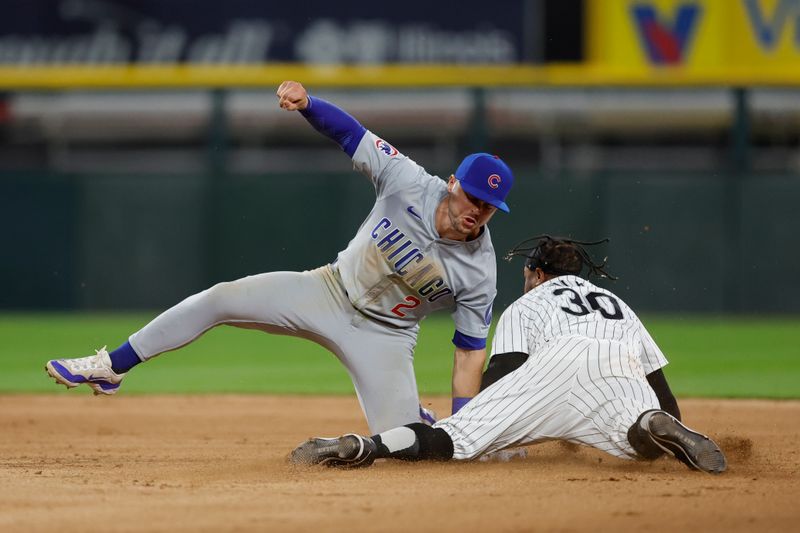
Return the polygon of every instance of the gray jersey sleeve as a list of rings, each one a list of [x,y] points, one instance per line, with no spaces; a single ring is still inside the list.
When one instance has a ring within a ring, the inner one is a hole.
[[[463,284],[465,288],[458,296],[456,300],[456,306],[452,315],[457,332],[474,338],[487,339],[492,317],[492,308],[496,292],[496,261],[493,247],[489,246],[481,250],[477,257],[469,257],[469,261],[476,261],[482,268],[462,269],[461,275],[466,278]],[[474,279],[476,274],[481,275],[481,279]]]
[[[409,158],[401,153],[394,146],[367,130],[353,156],[354,169],[366,175],[371,181],[375,187],[378,198],[386,197],[406,187],[418,183],[420,176],[424,174],[422,168]]]
[[[528,318],[526,314],[526,307],[522,304],[521,300],[517,300],[503,312],[498,322],[494,335],[491,348],[491,355],[515,352],[530,354],[528,338]]]
[[[491,322],[491,311],[496,291],[494,284],[487,284],[478,289],[470,291],[457,300],[455,310],[452,315],[456,330],[462,334],[476,338],[484,339],[488,337],[489,329]]]

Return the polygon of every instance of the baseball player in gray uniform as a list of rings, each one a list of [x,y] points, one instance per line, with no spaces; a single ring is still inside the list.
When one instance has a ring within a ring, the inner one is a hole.
[[[525,293],[501,315],[492,345],[492,358],[484,376],[482,391],[459,412],[429,427],[417,423],[396,428],[369,438],[351,434],[335,439],[315,438],[300,445],[290,456],[295,463],[337,466],[365,466],[382,457],[406,459],[467,460],[510,447],[558,439],[591,446],[623,459],[654,459],[667,452],[692,468],[716,474],[726,470],[725,455],[711,439],[682,425],[676,401],[661,370],[668,362],[633,311],[618,296],[579,277],[585,266],[590,274],[608,276],[604,264],[595,264],[583,246],[587,243],[542,236],[533,248],[515,248],[510,255],[528,255],[524,269]]]
[[[497,156],[481,153],[468,155],[447,182],[432,175],[335,105],[310,95],[300,83],[290,81],[282,83],[277,92],[280,108],[301,113],[316,129],[334,140],[352,159],[354,168],[367,175],[378,196],[373,208],[354,237],[333,263],[310,271],[265,273],[219,284],[190,297],[161,314],[110,353],[103,348],[90,357],[50,360],[45,369],[56,381],[70,388],[86,383],[98,394],[115,394],[128,370],[137,364],[190,343],[212,327],[223,324],[310,339],[333,352],[346,367],[371,430],[376,432],[419,420],[421,415],[412,360],[420,321],[434,310],[447,309],[453,314],[455,350],[452,387],[455,411],[479,391],[493,301],[496,293],[496,260],[487,223],[498,209],[509,212],[505,199],[513,183],[512,171]]]

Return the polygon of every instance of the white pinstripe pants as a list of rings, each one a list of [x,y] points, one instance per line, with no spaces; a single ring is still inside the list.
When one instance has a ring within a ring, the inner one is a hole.
[[[451,436],[454,446],[454,459],[471,459],[502,448],[559,439],[594,447],[621,458],[635,458],[635,453],[627,441],[627,430],[645,410],[660,408],[657,398],[647,381],[638,354],[632,344],[577,336],[559,338],[531,356],[525,364],[480,393],[456,414],[435,424]]]

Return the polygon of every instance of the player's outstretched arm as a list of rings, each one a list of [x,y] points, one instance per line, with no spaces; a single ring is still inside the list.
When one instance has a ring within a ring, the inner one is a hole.
[[[452,377],[453,415],[480,391],[483,368],[486,358],[486,352],[485,348],[472,350],[459,347],[456,347],[454,355],[453,375]]]
[[[662,410],[670,414],[680,421],[681,415],[677,401],[668,384],[662,369],[659,369],[646,376],[649,384],[656,394],[659,401],[660,406]]]
[[[299,82],[291,81],[283,81],[276,92],[279,102],[279,106],[283,109],[291,111],[307,109],[309,102],[309,98],[307,90]]]
[[[305,88],[300,83],[293,81],[283,81],[277,91],[277,95],[280,108],[292,111],[299,111],[314,128],[334,141],[352,158],[367,130],[357,120],[340,108],[320,98],[310,96]]]

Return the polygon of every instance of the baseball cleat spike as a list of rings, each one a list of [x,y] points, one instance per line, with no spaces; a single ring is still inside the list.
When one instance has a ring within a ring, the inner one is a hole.
[[[45,369],[47,373],[54,381],[55,385],[62,385],[66,387],[64,388],[68,389],[76,387],[78,386],[70,383],[61,381],[50,369],[48,365],[45,365]]]
[[[331,467],[346,468],[356,468],[369,466],[374,462],[377,450],[377,446],[372,439],[354,434],[348,434],[337,438],[311,438],[300,445],[291,452],[289,459],[292,464],[309,466],[319,464]]]
[[[693,469],[700,470],[707,473],[718,474],[724,472],[727,467],[727,461],[724,454],[717,444],[708,437],[692,430],[664,411],[654,411],[646,421],[647,430],[654,443],[660,448]]]

